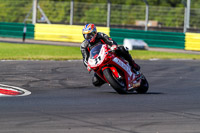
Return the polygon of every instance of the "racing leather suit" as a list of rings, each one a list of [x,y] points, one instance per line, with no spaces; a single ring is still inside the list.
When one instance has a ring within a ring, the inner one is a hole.
[[[98,32],[94,42],[90,42],[90,43],[86,40],[83,41],[81,45],[81,51],[83,58],[83,62],[86,67],[87,67],[87,66],[89,55],[90,50],[95,46],[101,44],[106,44],[110,47],[112,47],[112,45],[116,45],[118,44],[105,34],[100,32]],[[128,50],[127,50],[122,46],[121,46],[116,50],[116,54],[122,57],[129,62],[130,66],[133,68],[137,71],[139,71],[140,68],[139,65],[136,64],[129,53]],[[95,72],[93,79],[92,80],[94,85],[97,86],[101,86],[104,82]]]

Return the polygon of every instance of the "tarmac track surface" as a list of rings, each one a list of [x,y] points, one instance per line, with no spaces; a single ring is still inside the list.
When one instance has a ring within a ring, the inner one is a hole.
[[[20,87],[32,92],[32,94],[24,97],[0,97],[0,132],[3,133],[200,133],[200,84],[199,80],[200,70],[200,61],[184,60],[172,60],[162,61],[164,60],[150,61],[146,60],[144,61],[138,60],[137,63],[141,64],[142,70],[149,82],[150,88],[147,94],[137,94],[119,95],[110,87],[106,84],[99,88],[92,87],[91,80],[92,74],[88,73],[80,61],[0,61],[0,83]]]

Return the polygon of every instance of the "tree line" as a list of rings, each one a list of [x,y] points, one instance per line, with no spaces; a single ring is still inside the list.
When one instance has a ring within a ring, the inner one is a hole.
[[[158,21],[162,25],[168,27],[183,27],[184,23],[184,3],[187,0],[147,0],[150,7],[149,9],[150,13],[148,19]],[[145,4],[144,0],[109,0],[111,3],[111,24],[115,25],[135,25],[135,20],[145,20]],[[90,22],[101,25],[106,25],[107,15],[107,4],[108,0],[74,0],[74,16],[73,20],[75,24],[82,24]],[[29,12],[29,18],[33,17],[31,12],[32,4],[32,0],[0,0],[0,22],[23,22]],[[70,18],[70,0],[38,0],[39,5],[45,13],[49,20],[53,23],[65,24],[69,24]],[[199,11],[200,4],[200,0],[191,1],[191,8],[196,8],[191,13],[191,19],[190,23],[192,27],[200,28],[200,15]],[[37,19],[40,20],[42,15],[38,10],[37,15]]]

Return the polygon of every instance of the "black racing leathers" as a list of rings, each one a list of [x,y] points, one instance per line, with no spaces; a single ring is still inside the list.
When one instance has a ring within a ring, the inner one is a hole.
[[[89,59],[89,53],[91,49],[95,46],[99,44],[106,44],[111,47],[113,45],[117,45],[117,43],[110,38],[105,34],[100,32],[98,32],[94,42],[90,42],[90,43],[86,40],[83,41],[81,45],[81,51],[83,58],[83,62],[86,67],[87,67],[88,57]]]

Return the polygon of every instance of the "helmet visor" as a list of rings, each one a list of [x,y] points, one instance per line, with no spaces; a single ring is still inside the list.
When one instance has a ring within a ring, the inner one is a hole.
[[[95,36],[95,33],[93,31],[92,33],[84,34],[83,35],[85,39],[90,40]]]

